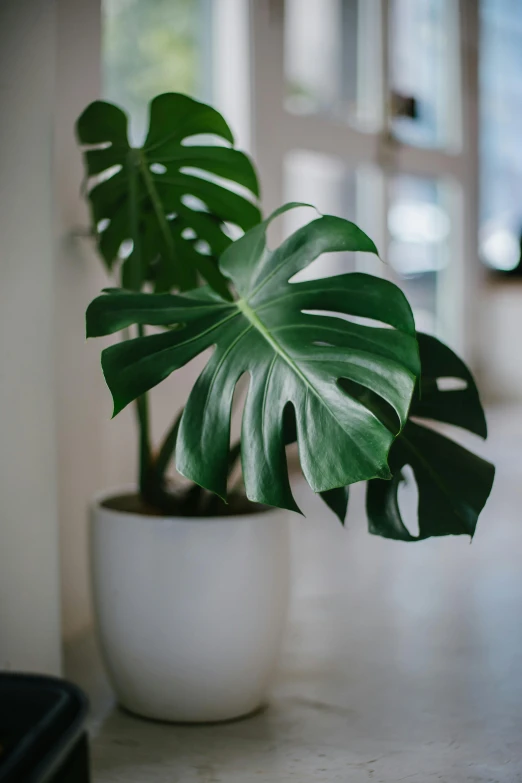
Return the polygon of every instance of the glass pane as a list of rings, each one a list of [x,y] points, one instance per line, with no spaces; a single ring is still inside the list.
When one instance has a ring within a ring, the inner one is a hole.
[[[456,124],[458,109],[458,8],[456,0],[390,0],[390,86],[392,93],[392,130],[399,139],[408,144],[433,147],[446,146],[452,141],[451,136]]]
[[[444,206],[439,184],[435,180],[399,175],[390,180],[388,223],[390,239],[388,253],[389,261],[397,281],[405,293],[412,307],[418,330],[431,333],[441,333],[440,310],[438,298],[439,277],[448,264],[449,252],[450,218]]]
[[[340,161],[327,155],[304,151],[294,151],[285,158],[285,200],[314,205],[321,213],[338,215],[352,220],[356,220],[356,172],[349,169]],[[355,253],[344,252],[327,254],[314,262],[298,276],[308,279],[318,276],[327,276],[355,271]],[[300,209],[287,213],[285,224],[286,235],[318,216],[309,210]]]
[[[378,121],[378,99],[376,87],[379,65],[376,45],[374,39],[378,34],[378,14],[375,0],[309,0],[285,0],[285,38],[286,110],[297,114],[327,113],[373,131]],[[358,44],[364,39],[364,48]]]
[[[521,257],[522,215],[522,158],[520,151],[522,114],[522,5],[519,0],[481,0],[481,31],[480,92],[481,150],[480,233],[479,244],[482,260],[493,269],[522,274]]]
[[[103,0],[102,64],[105,98],[123,107],[132,117],[131,136],[135,144],[139,144],[145,132],[147,122],[146,105],[154,96],[163,92],[182,92],[208,99],[203,86],[211,81],[206,77],[209,69],[211,27],[210,4],[203,0],[108,0]]]

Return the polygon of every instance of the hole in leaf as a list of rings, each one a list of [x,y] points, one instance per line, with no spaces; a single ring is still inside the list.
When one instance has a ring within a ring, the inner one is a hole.
[[[207,255],[209,256],[213,253],[209,244],[206,240],[198,240],[194,245],[195,250],[203,255]]]
[[[91,150],[93,151],[98,150],[102,150],[107,149],[113,146],[113,143],[110,141],[106,141],[104,142],[92,143],[88,143],[80,146],[82,150]]]
[[[181,146],[220,146],[231,147],[230,143],[221,137],[211,134],[199,133],[201,134],[195,134],[185,137],[181,142]]]
[[[286,468],[292,476],[303,475],[302,467],[300,462],[297,438],[297,427],[295,407],[292,402],[287,402],[284,408],[282,421],[283,435],[283,442],[285,449],[285,454]]]
[[[364,326],[376,328],[384,328],[391,329],[392,327],[384,322],[374,319],[362,316],[358,316],[334,311],[312,310],[302,310],[302,313],[309,315],[318,315],[339,318],[346,321]]]
[[[278,215],[268,224],[266,231],[266,245],[268,250],[272,251],[288,238],[295,228],[306,225],[313,217],[310,208],[297,208]],[[296,226],[294,222],[297,214],[304,219]]]
[[[396,435],[400,429],[400,420],[394,408],[384,399],[379,395],[370,389],[350,379],[344,378],[340,378],[337,383],[344,391],[363,405],[376,416],[379,420],[392,434]]]
[[[155,173],[156,174],[163,174],[167,172],[167,167],[163,164],[156,162],[152,163],[149,167],[151,172]]]
[[[182,166],[179,170],[181,174],[183,174],[196,177],[207,181],[216,182],[219,180],[219,177],[211,172],[205,170],[200,168],[189,166]]]
[[[216,174],[197,167],[184,166],[179,169],[180,173],[210,182],[220,186],[241,196],[250,202],[255,203],[255,199],[249,189],[229,178],[220,176]]]
[[[99,184],[110,179],[119,173],[122,169],[122,164],[116,164],[95,175],[90,179],[90,184],[94,185]]]
[[[223,223],[222,229],[223,233],[229,238],[234,241],[243,236],[245,232],[236,224],[229,222]]]
[[[411,535],[415,537],[419,536],[418,508],[419,498],[419,493],[417,484],[413,470],[410,465],[406,465],[401,468],[401,475],[402,479],[399,483],[397,494],[398,505],[402,520]]]
[[[97,222],[97,232],[100,233],[104,232],[107,229],[111,222],[109,218],[104,218]]]
[[[196,239],[197,236],[195,231],[192,228],[188,227],[182,230],[181,234],[182,238],[186,240],[191,240]]]
[[[468,384],[466,380],[461,378],[455,377],[440,377],[436,378],[436,382],[438,390],[442,392],[447,391],[452,391],[463,390],[468,388]]]
[[[132,239],[126,239],[121,243],[118,253],[118,257],[122,259],[128,258],[132,252],[134,244]]]
[[[251,375],[249,371],[243,371],[235,383],[232,401],[232,410],[230,436],[230,446],[232,447],[236,443],[240,436],[241,432],[243,409],[251,380]],[[235,470],[238,476],[240,472],[240,466],[235,467],[239,467],[239,471]]]
[[[283,432],[285,445],[288,445],[296,441],[297,437],[297,430],[296,417],[294,405],[289,401],[285,406],[283,412]]]
[[[267,238],[266,240],[268,249],[272,250],[279,246],[281,242],[287,239],[294,233],[319,217],[320,213],[312,205],[299,203],[299,205],[279,215],[270,221],[267,231]]]
[[[355,271],[355,253],[344,251],[331,251],[323,254],[317,258],[290,278],[290,283],[295,282],[301,282],[306,280],[321,279],[343,274],[351,273]]]
[[[194,211],[201,212],[209,212],[208,206],[199,198],[193,195],[189,194],[185,194],[181,196],[181,201],[183,205]]]
[[[170,221],[171,221],[175,220],[178,216],[177,213],[173,212],[166,214],[166,219]]]

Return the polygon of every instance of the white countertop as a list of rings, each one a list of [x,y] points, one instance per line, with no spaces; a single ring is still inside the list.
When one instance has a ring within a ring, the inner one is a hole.
[[[93,705],[92,744],[94,783],[268,783],[334,781],[389,783],[515,783],[522,780],[522,416],[519,409],[516,421],[505,414],[492,416],[493,437],[487,452],[497,458],[499,470],[494,493],[472,545],[464,538],[406,544],[378,539],[366,534],[360,487],[352,493],[348,524],[344,530],[319,502],[302,490],[308,516],[293,521],[294,593],[290,620],[278,678],[267,710],[245,720],[218,725],[175,726],[138,720],[116,708],[89,639],[69,649],[69,673],[90,691]]]

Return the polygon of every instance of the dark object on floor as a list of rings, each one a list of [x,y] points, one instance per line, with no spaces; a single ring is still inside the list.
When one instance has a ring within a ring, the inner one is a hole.
[[[0,783],[90,783],[87,733],[84,728],[88,709],[87,699],[81,690],[72,684],[56,678],[22,674],[0,673]]]

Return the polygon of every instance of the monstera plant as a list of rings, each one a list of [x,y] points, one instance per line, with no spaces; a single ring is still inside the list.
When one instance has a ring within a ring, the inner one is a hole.
[[[230,146],[208,144],[209,137],[233,145],[233,137],[228,125],[217,111],[184,95],[164,94],[151,101],[149,130],[142,148],[131,147],[128,136],[128,118],[122,110],[108,102],[97,101],[89,105],[77,122],[77,138],[84,147],[84,158],[93,227],[99,252],[109,271],[120,265],[122,287],[139,291],[146,282],[151,283],[155,291],[194,289],[201,277],[223,294],[227,286],[215,262],[231,241],[226,224],[232,224],[246,231],[260,220],[260,210],[252,198],[259,195],[257,178],[254,167],[246,155]],[[249,196],[231,189],[230,184],[238,185]],[[225,188],[218,177],[227,181]]]
[[[78,121],[77,133],[84,150],[93,235],[109,272],[120,276],[120,287],[106,289],[87,310],[87,336],[125,335],[102,352],[102,368],[113,398],[115,415],[130,404],[136,405],[140,437],[139,492],[115,491],[93,503],[91,544],[94,597],[99,635],[111,680],[121,703],[133,712],[166,721],[216,721],[248,714],[263,704],[280,645],[288,600],[289,568],[288,510],[299,511],[291,487],[286,447],[296,442],[304,478],[343,523],[347,514],[349,485],[366,480],[369,532],[404,541],[451,534],[472,534],[493,482],[493,467],[448,437],[434,423],[458,426],[485,438],[485,419],[473,377],[458,357],[435,338],[416,333],[412,311],[402,291],[390,281],[359,272],[312,280],[295,276],[325,253],[344,251],[377,255],[376,246],[356,225],[340,217],[318,214],[274,249],[267,247],[267,229],[273,219],[304,204],[286,204],[263,221],[259,210],[257,178],[250,159],[234,148],[231,131],[216,110],[181,95],[166,94],[151,102],[149,130],[143,148],[132,147],[127,135],[127,117],[121,109],[101,101],[90,105]],[[173,424],[156,448],[150,443],[148,391],[204,352],[206,362],[181,411],[173,411]],[[412,472],[418,488],[418,534],[402,518],[398,487]],[[241,413],[240,440],[230,442],[233,407]],[[168,475],[171,462],[177,467],[178,478]]]
[[[485,438],[487,425],[474,381],[461,359],[435,338],[416,333],[411,307],[397,286],[380,278],[358,272],[295,283],[292,278],[322,254],[341,250],[377,254],[374,243],[351,221],[327,215],[317,217],[270,251],[265,236],[271,219],[300,204],[287,204],[264,221],[260,219],[257,178],[250,158],[234,148],[229,126],[215,110],[183,95],[165,94],[151,102],[149,132],[142,148],[133,148],[128,141],[127,118],[121,108],[99,101],[90,105],[78,120],[77,135],[84,148],[88,197],[99,251],[109,271],[120,270],[121,287],[108,290],[88,306],[87,335],[99,337],[135,327],[137,334],[102,351],[102,369],[114,400],[114,414],[136,401],[140,428],[140,495],[146,506],[164,514],[211,515],[230,513],[230,476],[238,459],[241,463],[244,498],[253,503],[297,510],[288,475],[285,446],[297,440],[301,468],[308,483],[344,522],[350,484],[367,480],[367,509],[370,533],[410,541],[436,535],[472,534],[492,486],[494,467],[420,419],[455,425]],[[157,449],[151,449],[148,429],[147,392],[209,347],[213,351],[181,412]],[[407,465],[413,471],[419,492],[417,537],[409,531],[401,515],[397,494]],[[230,445],[232,402],[237,383],[247,375],[240,442]],[[172,487],[166,471],[175,454],[176,469],[192,483],[182,490]],[[230,225],[245,232],[239,239],[231,240]]]

